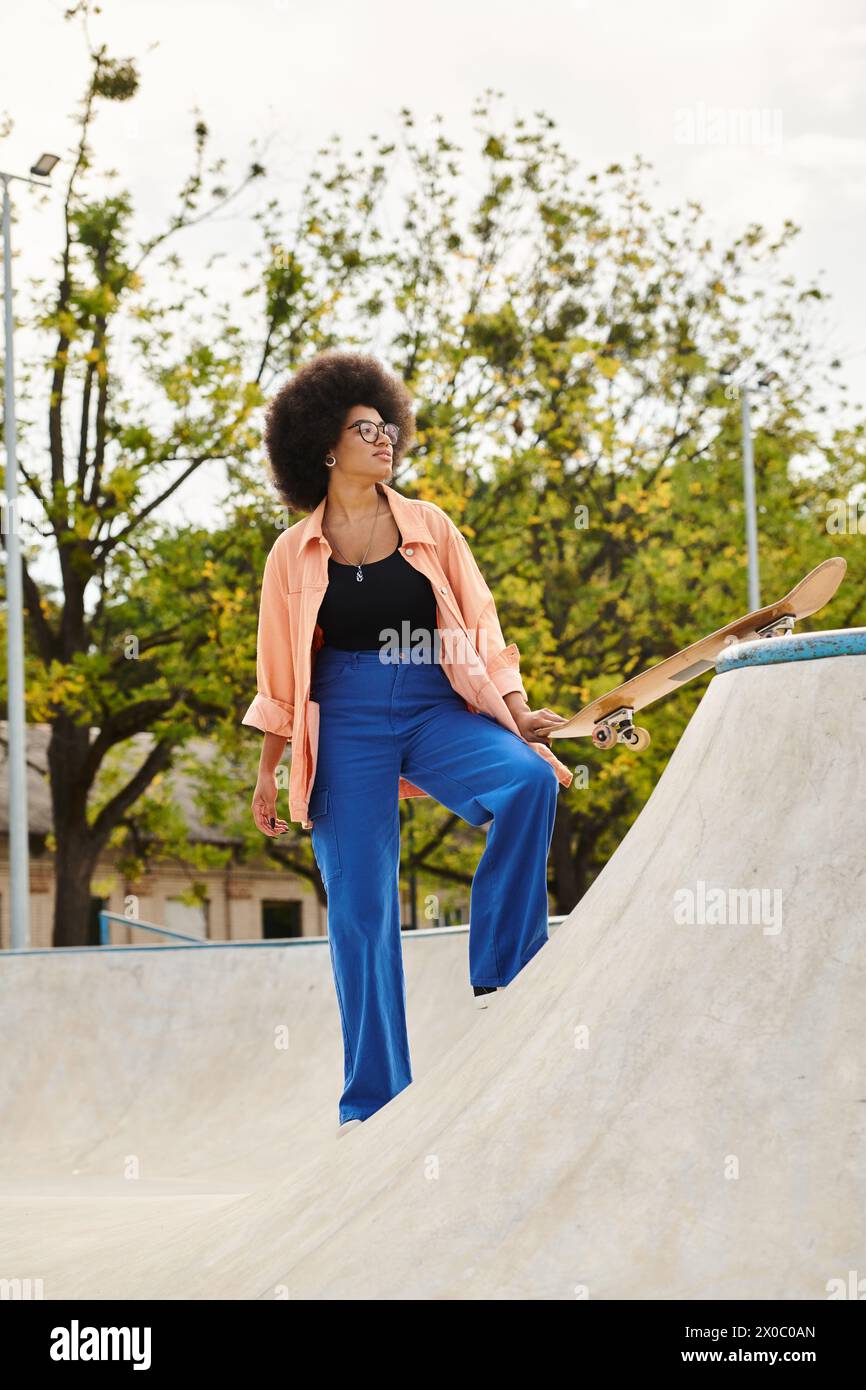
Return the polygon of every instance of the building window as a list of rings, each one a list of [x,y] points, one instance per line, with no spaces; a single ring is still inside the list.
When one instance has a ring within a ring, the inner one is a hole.
[[[99,914],[104,909],[108,910],[108,897],[91,896],[87,932],[86,945],[100,945]],[[109,933],[109,944],[111,939],[111,921],[108,925]]]
[[[261,905],[262,939],[282,939],[302,936],[302,902],[293,900],[264,900]]]

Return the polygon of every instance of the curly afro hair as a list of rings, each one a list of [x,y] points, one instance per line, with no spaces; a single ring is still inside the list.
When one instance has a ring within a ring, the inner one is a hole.
[[[327,493],[329,470],[324,463],[325,456],[335,446],[348,411],[357,404],[376,407],[385,421],[399,425],[400,435],[393,453],[394,468],[415,439],[415,420],[410,393],[402,380],[387,371],[371,354],[329,348],[317,354],[280,389],[267,408],[264,438],[274,484],[280,497],[292,510],[312,511]]]

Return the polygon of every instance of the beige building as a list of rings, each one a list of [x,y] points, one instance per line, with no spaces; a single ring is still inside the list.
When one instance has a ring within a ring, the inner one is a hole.
[[[311,881],[269,866],[265,859],[258,863],[241,863],[232,858],[225,868],[203,869],[180,862],[158,861],[144,877],[134,883],[122,877],[110,855],[100,861],[94,874],[89,944],[99,944],[99,913],[101,909],[156,924],[187,935],[216,940],[246,940],[276,937],[318,936],[326,934],[326,907]],[[30,830],[30,947],[51,947],[54,900],[53,855],[46,842],[52,828],[46,756],[50,726],[29,724],[28,729],[28,818]],[[0,944],[5,950],[11,942],[9,874],[9,810],[5,721],[0,721],[2,744],[0,812]],[[227,848],[240,843],[203,824],[181,770],[171,773],[176,800],[182,808],[190,841]],[[118,923],[111,923],[111,943],[161,939]],[[194,881],[205,885],[205,901],[193,906],[182,900]],[[136,757],[149,746],[149,736],[136,738]]]

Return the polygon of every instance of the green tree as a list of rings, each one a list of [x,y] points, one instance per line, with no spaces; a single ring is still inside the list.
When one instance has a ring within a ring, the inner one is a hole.
[[[419,190],[407,199],[402,235],[385,267],[391,297],[401,315],[390,356],[416,388],[421,426],[413,490],[446,506],[472,543],[495,592],[506,631],[520,645],[531,701],[566,712],[747,609],[737,382],[769,378],[769,391],[755,394],[755,447],[765,596],[776,597],[827,554],[847,554],[849,582],[828,615],[835,623],[862,611],[866,566],[854,535],[827,535],[825,498],[865,481],[862,409],[851,427],[825,428],[827,411],[843,416],[848,402],[835,379],[839,365],[816,350],[824,295],[813,283],[799,288],[785,271],[785,253],[799,230],[787,221],[776,239],[755,224],[725,245],[715,246],[699,204],[659,212],[652,203],[644,160],[581,176],[543,115],[508,132],[496,126],[493,92],[477,106],[483,174],[476,202],[462,216],[460,152],[439,133],[422,149],[409,111],[402,116]],[[653,713],[654,747],[645,755],[597,753],[588,743],[565,745],[588,770],[587,786],[561,797],[552,858],[552,885],[560,912],[572,908],[645,800],[706,681]],[[447,843],[424,866],[442,874]]]
[[[273,852],[250,823],[248,790],[253,784],[254,745],[238,727],[255,679],[255,616],[264,556],[286,518],[262,475],[258,411],[271,376],[311,348],[335,339],[342,300],[351,290],[360,302],[369,296],[368,261],[375,261],[377,231],[367,232],[383,167],[375,157],[360,178],[354,165],[311,175],[297,214],[300,257],[271,241],[242,300],[253,300],[254,335],[241,326],[238,302],[220,302],[213,290],[214,257],[198,284],[187,281],[178,246],[190,230],[222,214],[267,173],[258,159],[231,185],[222,160],[210,158],[208,126],[199,118],[194,126],[194,163],[166,226],[141,241],[134,236],[135,202],[126,189],[94,197],[93,133],[101,107],[133,101],[140,81],[133,59],[116,59],[87,37],[89,68],[67,177],[56,283],[32,285],[33,313],[17,320],[51,343],[46,355],[26,362],[18,381],[21,486],[35,516],[24,518],[22,541],[26,622],[28,718],[50,724],[48,755],[55,863],[55,946],[86,941],[91,879],[99,855],[110,846],[121,870],[133,876],[158,857],[183,858],[194,867],[223,862],[230,853]],[[200,807],[219,833],[227,823],[237,832],[235,848],[196,847],[184,841],[184,822],[168,773],[181,767],[195,786]],[[205,480],[212,493],[225,495],[225,525],[218,530],[168,522],[169,505]],[[322,888],[306,836],[282,850],[278,861]],[[66,18],[88,20],[93,6],[86,0],[68,9]],[[255,215],[266,237],[274,205]],[[48,562],[57,578],[37,578],[39,565]],[[242,801],[226,816],[228,789]],[[149,274],[168,289],[150,293]],[[205,738],[220,756],[202,755]]]

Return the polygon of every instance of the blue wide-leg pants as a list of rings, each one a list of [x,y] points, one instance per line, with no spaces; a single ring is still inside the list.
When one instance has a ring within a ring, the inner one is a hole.
[[[383,662],[378,649],[352,652],[324,646],[319,652],[310,694],[320,707],[318,756],[309,809],[313,850],[328,897],[328,938],[344,1043],[344,1088],[339,1104],[339,1120],[366,1119],[412,1082],[399,902],[400,830],[398,780],[401,775],[473,826],[489,825],[486,845],[473,878],[470,897],[469,978],[472,985],[506,986],[548,940],[547,860],[552,839],[559,783],[553,768],[517,735],[486,714],[470,712],[437,661],[413,662],[407,649],[399,661]]]

